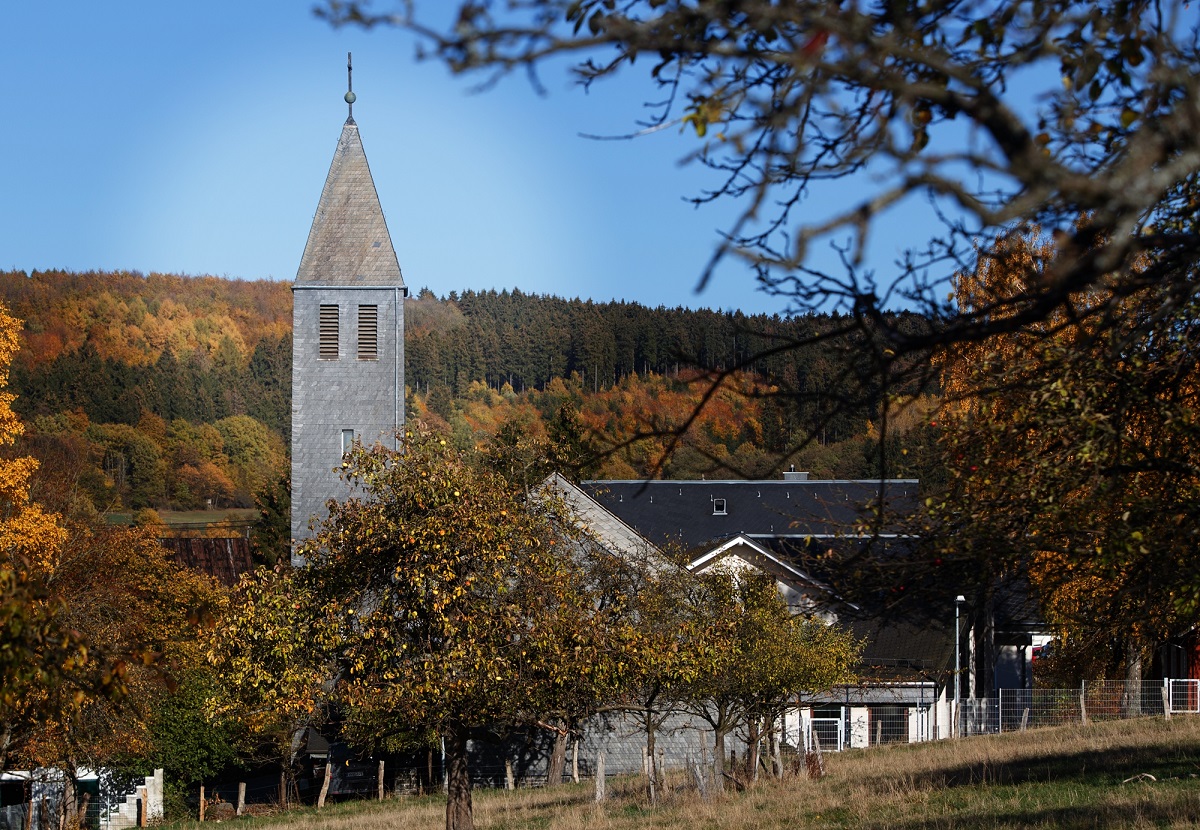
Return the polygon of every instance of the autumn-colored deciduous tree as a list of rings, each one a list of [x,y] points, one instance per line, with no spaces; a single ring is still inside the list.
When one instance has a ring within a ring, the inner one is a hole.
[[[76,769],[139,765],[136,760],[153,758],[160,749],[154,727],[155,713],[178,686],[178,679],[192,674],[203,666],[203,655],[191,618],[193,609],[219,603],[220,593],[212,579],[170,563],[152,528],[145,530],[98,525],[67,524],[68,535],[55,561],[34,572],[50,596],[62,605],[61,620],[121,660],[111,671],[126,693],[118,698],[100,694],[76,695],[70,688],[46,689],[43,694],[50,711],[31,730],[21,755],[28,764],[63,769],[73,775]]]
[[[949,486],[945,495],[931,503],[934,535],[941,540],[946,557],[972,562],[976,574],[1029,580],[1043,612],[1060,634],[1059,668],[1075,678],[1124,669],[1132,679],[1142,676],[1143,660],[1163,640],[1188,630],[1197,622],[1200,570],[1189,535],[1197,520],[1196,496],[1200,491],[1200,436],[1194,419],[1200,397],[1197,314],[1194,303],[1179,304],[1171,286],[1154,286],[1115,300],[1104,293],[1081,293],[1072,300],[1081,313],[1052,315],[1038,334],[1018,332],[959,352],[947,363],[948,410],[942,415]],[[963,279],[960,288],[966,308],[1021,290],[1021,281],[1037,278],[1050,251],[1027,238],[1013,238],[996,251],[989,267]],[[1117,302],[1118,317],[1101,326],[1085,311]]]
[[[214,719],[238,722],[249,743],[239,748],[248,755],[265,745],[286,779],[293,771],[293,739],[298,731],[323,719],[336,669],[331,659],[335,646],[335,630],[328,625],[328,618],[319,608],[308,576],[284,566],[273,570],[260,568],[242,577],[225,609],[215,609],[216,623],[207,639],[208,660],[220,680],[206,704],[206,712]],[[290,787],[285,786],[279,797],[285,801]]]
[[[34,733],[45,721],[72,713],[94,695],[124,692],[121,673],[116,666],[106,665],[103,649],[95,644],[68,618],[68,609],[45,578],[61,564],[66,536],[57,516],[46,512],[30,498],[30,480],[38,465],[30,458],[11,455],[11,448],[24,427],[11,409],[14,397],[7,389],[9,369],[19,346],[20,323],[0,305],[0,447],[6,452],[0,459],[0,771],[6,768],[15,754],[27,752]]]
[[[748,737],[750,775],[757,777],[759,741],[764,725],[774,725],[799,694],[821,692],[836,684],[852,682],[860,646],[849,632],[815,617],[792,614],[772,579],[762,574],[716,570],[697,575],[690,608],[696,619],[697,636],[690,648],[705,661],[688,687],[684,708],[709,724],[714,731],[714,770],[717,787],[723,787],[726,737],[735,729],[745,727]],[[778,734],[772,730],[773,743],[778,747]]]
[[[564,695],[578,693],[582,683],[600,689],[616,682],[619,653],[614,653],[608,618],[614,612],[595,600],[581,562],[592,547],[578,543],[570,516],[549,493],[528,499],[522,486],[509,483],[478,452],[457,450],[446,439],[416,424],[404,434],[401,451],[355,448],[346,462],[345,475],[357,494],[343,503],[331,503],[330,517],[303,553],[309,564],[301,573],[339,633],[335,652],[340,673],[334,697],[343,710],[348,734],[357,740],[376,742],[408,735],[433,735],[445,740],[448,784],[447,828],[465,830],[472,825],[467,743],[474,729],[507,724],[533,723],[541,714],[559,708]]]

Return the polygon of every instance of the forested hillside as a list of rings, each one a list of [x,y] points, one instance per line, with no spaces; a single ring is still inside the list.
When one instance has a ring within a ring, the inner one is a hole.
[[[97,509],[249,505],[255,492],[285,471],[290,419],[291,292],[289,283],[117,272],[71,272],[0,273],[0,298],[24,324],[24,341],[13,370],[14,406],[30,427],[25,444],[45,461],[47,475]],[[441,423],[462,443],[498,433],[577,442],[590,451],[610,449],[638,433],[674,431],[698,403],[704,384],[696,366],[724,369],[739,365],[771,343],[808,337],[837,321],[818,316],[790,319],[574,300],[509,292],[462,292],[441,299],[424,289],[406,305],[406,372],[410,413]],[[754,364],[710,403],[664,468],[660,463],[670,440],[664,436],[610,452],[588,468],[592,474],[614,477],[766,474],[796,437],[815,430],[819,439],[792,461],[821,475],[870,476],[878,443],[871,438],[870,407],[830,415],[838,392],[831,355],[794,350]],[[779,379],[808,392],[802,401],[759,396]],[[912,454],[908,472],[920,474],[920,453]]]

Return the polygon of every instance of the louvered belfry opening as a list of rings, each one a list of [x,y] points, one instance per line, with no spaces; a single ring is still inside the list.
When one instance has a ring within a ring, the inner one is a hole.
[[[339,356],[339,307],[335,305],[329,305],[321,304],[319,314],[319,360],[337,360]]]
[[[374,305],[358,305],[358,360],[378,360],[378,307]]]

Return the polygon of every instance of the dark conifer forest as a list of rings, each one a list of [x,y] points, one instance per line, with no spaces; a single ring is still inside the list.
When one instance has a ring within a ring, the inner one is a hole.
[[[786,462],[823,476],[854,477],[876,475],[875,407],[846,408],[822,404],[838,397],[837,357],[812,348],[753,358],[776,343],[810,339],[838,320],[822,316],[787,318],[541,296],[514,291],[454,292],[442,298],[423,288],[406,305],[406,383],[409,416],[429,420],[464,443],[507,434],[546,444],[574,442],[576,459],[589,457],[585,473],[603,477],[772,475]],[[285,473],[290,424],[291,296],[289,283],[140,273],[0,272],[0,298],[24,324],[24,341],[11,376],[16,409],[28,426],[23,443],[43,460],[43,479],[70,478],[77,499],[89,510],[250,506],[255,495]],[[668,458],[670,438],[699,402],[706,370],[740,369],[708,403]],[[889,421],[894,440],[917,447],[927,443],[920,405]],[[921,475],[924,453],[915,451],[899,474]],[[763,396],[775,383],[806,393],[795,397]],[[648,431],[659,436],[627,444],[631,437]]]

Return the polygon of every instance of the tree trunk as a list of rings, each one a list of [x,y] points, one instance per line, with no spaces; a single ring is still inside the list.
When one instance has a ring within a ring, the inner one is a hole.
[[[770,747],[773,776],[782,781],[784,772],[782,761],[780,736],[777,721],[773,716],[769,723]]]
[[[647,796],[650,804],[657,804],[657,795],[655,785],[655,753],[656,733],[653,714],[650,710],[645,711],[647,775]]]
[[[446,830],[473,830],[472,804],[467,749],[467,731],[463,726],[451,727],[445,736],[445,746],[447,769],[447,795]]]
[[[552,725],[554,729],[554,742],[549,762],[547,781],[547,786],[556,786],[562,783],[565,767],[568,732],[556,722]]]
[[[760,722],[758,716],[754,715],[748,719],[747,774],[747,781],[758,781],[758,770],[760,755]]]
[[[970,698],[979,699],[995,697],[995,671],[996,659],[995,636],[995,604],[993,591],[989,589],[984,596],[976,617],[976,624],[973,633],[975,640],[974,685],[970,690]]]
[[[1141,715],[1141,686],[1143,675],[1143,666],[1141,645],[1137,639],[1131,637],[1126,640],[1126,667],[1125,675],[1126,717],[1136,717]]]
[[[713,767],[715,788],[717,792],[724,792],[725,754],[725,746],[726,730],[722,729],[714,729],[714,750]]]

